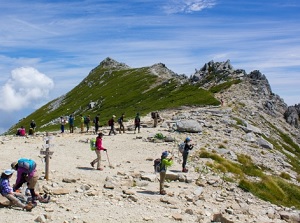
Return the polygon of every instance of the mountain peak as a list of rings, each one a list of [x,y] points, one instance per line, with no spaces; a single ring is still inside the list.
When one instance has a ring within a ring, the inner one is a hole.
[[[130,68],[129,66],[124,63],[121,63],[109,57],[105,58],[100,64],[100,66],[104,68],[108,68],[113,69],[111,68],[120,69],[126,69]]]

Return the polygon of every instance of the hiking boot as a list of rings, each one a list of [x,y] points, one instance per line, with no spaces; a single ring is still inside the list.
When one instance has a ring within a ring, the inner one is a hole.
[[[102,168],[98,168],[96,169],[102,171],[104,169]]]
[[[23,209],[23,210],[30,211],[35,207],[33,205],[30,201]]]
[[[184,168],[183,168],[182,172],[183,172],[187,173],[188,171],[188,169]]]
[[[166,195],[166,191],[165,190],[161,190],[160,193],[160,195]]]
[[[49,203],[50,197],[49,195],[49,197],[40,199],[39,202],[42,203]]]
[[[89,164],[93,167],[94,167],[94,163],[92,162]]]

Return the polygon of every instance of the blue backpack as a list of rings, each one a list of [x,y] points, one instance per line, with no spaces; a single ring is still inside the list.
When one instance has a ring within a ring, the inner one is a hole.
[[[24,158],[22,158],[18,160],[18,167],[21,167],[27,170],[27,173],[31,173],[36,167],[36,165],[35,161],[34,161],[30,159]]]

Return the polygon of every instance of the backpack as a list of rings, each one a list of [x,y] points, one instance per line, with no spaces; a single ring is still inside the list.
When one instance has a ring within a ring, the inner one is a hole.
[[[156,172],[160,172],[161,170],[161,160],[162,159],[158,158],[154,160],[154,166],[153,164],[154,168],[155,173]]]
[[[118,118],[117,122],[120,124],[121,124],[121,118],[122,117]]]
[[[24,158],[22,158],[18,160],[18,167],[19,167],[23,168],[27,170],[27,173],[31,173],[36,167],[36,165],[35,161],[34,161],[30,159]]]
[[[91,120],[87,117],[85,117],[84,120],[84,124],[88,124],[90,121]]]
[[[183,141],[182,143],[178,144],[178,149],[181,154],[184,152],[185,144]]]
[[[95,140],[94,138],[90,140],[90,149],[93,151],[97,150],[96,149],[96,138]]]
[[[155,112],[151,112],[151,116],[153,120],[155,117]]]
[[[113,125],[113,120],[111,118],[108,122],[108,125],[111,126]]]

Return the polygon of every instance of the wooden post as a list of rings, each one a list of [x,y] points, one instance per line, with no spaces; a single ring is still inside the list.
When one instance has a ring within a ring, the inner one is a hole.
[[[53,153],[53,151],[50,151],[50,141],[51,137],[49,135],[47,131],[46,133],[46,137],[44,138],[45,142],[45,145],[44,146],[46,150],[41,150],[40,153],[41,155],[45,155],[45,178],[48,182],[49,178],[49,169],[50,157]]]
[[[46,143],[45,141],[46,145],[46,149],[45,164],[45,178],[48,182],[49,178],[49,161],[50,157],[49,156],[50,140],[48,132],[46,132]]]

